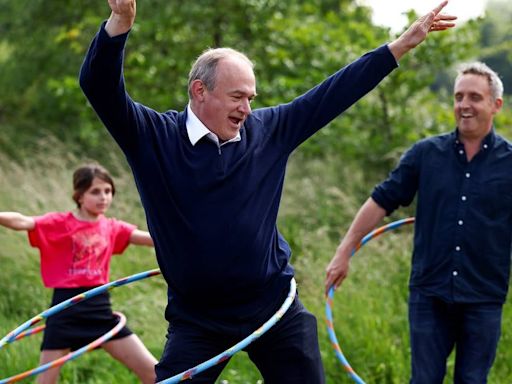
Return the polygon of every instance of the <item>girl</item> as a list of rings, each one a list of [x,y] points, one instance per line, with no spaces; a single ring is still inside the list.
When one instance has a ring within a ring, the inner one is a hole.
[[[42,216],[31,217],[15,212],[0,212],[0,225],[15,230],[27,230],[30,244],[40,250],[41,272],[44,285],[54,289],[51,306],[109,281],[110,262],[112,255],[122,253],[129,244],[153,246],[153,242],[148,232],[138,230],[134,225],[103,216],[110,206],[115,192],[114,181],[104,168],[96,164],[87,164],[77,169],[73,175],[73,199],[78,207],[74,211],[48,213]],[[89,343],[107,332],[115,326],[117,319],[112,313],[109,294],[105,292],[68,308],[47,319],[41,348],[40,365],[61,357]],[[143,383],[155,383],[154,365],[158,362],[135,335],[125,326],[117,335],[102,345],[107,352],[135,373]],[[58,379],[60,367],[55,367],[39,375],[37,383],[42,384],[55,384]]]

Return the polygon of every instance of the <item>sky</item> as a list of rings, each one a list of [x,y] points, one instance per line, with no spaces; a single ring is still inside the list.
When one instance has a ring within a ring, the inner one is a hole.
[[[430,11],[439,4],[442,0],[357,0],[362,4],[370,6],[373,10],[373,20],[375,24],[381,25],[389,27],[396,32],[401,30],[407,23],[407,17],[402,14],[410,9],[414,9],[418,15],[422,15]],[[483,15],[487,0],[450,0],[448,4],[442,12],[448,14],[458,16],[458,22],[460,22]]]

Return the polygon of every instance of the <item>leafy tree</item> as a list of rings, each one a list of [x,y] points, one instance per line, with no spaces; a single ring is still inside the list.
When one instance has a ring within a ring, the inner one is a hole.
[[[479,55],[482,60],[499,73],[504,84],[505,92],[512,95],[512,25],[510,22],[512,18],[512,2],[501,0],[491,0],[488,4],[481,28],[481,42],[482,50]]]
[[[246,52],[255,62],[259,96],[255,102],[255,107],[287,102],[367,51],[392,39],[389,29],[372,25],[370,9],[350,0],[312,1],[246,0],[183,2],[175,0],[150,0],[138,3],[138,16],[126,53],[125,73],[129,92],[134,98],[159,110],[183,108],[187,102],[187,76],[191,63],[206,47],[231,46]],[[14,156],[23,156],[22,148],[32,148],[26,143],[51,134],[79,149],[85,147],[90,156],[101,159],[107,148],[113,148],[111,140],[88,105],[78,86],[77,75],[86,50],[101,21],[109,15],[107,0],[90,0],[86,2],[73,2],[33,0],[0,0],[0,89],[0,122],[6,135],[0,138],[0,149]],[[339,155],[346,161],[364,161],[368,166],[389,168],[389,162],[396,158],[396,148],[401,148],[422,135],[449,128],[452,124],[444,109],[438,107],[439,96],[429,90],[437,74],[475,51],[477,34],[473,23],[449,32],[437,34],[401,61],[401,67],[359,103],[304,144],[301,153],[308,156]]]

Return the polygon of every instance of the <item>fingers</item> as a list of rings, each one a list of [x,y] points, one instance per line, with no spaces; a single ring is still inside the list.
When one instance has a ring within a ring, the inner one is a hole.
[[[457,16],[451,15],[442,14],[438,14],[434,19],[434,21],[439,21],[452,20],[456,20],[457,18]]]
[[[442,9],[448,4],[448,1],[446,0],[441,3],[435,8],[431,11],[431,14],[433,14],[433,18],[434,17],[439,14]]]
[[[325,288],[325,295],[328,296],[331,288],[335,291],[339,285],[340,284],[332,283],[326,283]]]
[[[457,16],[452,15],[440,14],[441,10],[448,4],[448,0],[446,0],[441,3],[429,13],[425,21],[426,21],[427,25],[430,24],[428,31],[430,32],[435,31],[442,31],[454,27],[456,23],[449,22],[457,19]]]
[[[330,289],[332,288],[336,290],[342,282],[346,276],[346,274],[344,273],[339,273],[335,274],[331,272],[327,272],[327,276],[325,282],[325,294],[328,295]]]
[[[455,26],[455,23],[442,23],[434,22],[429,28],[429,32],[438,31],[442,31],[446,30]]]
[[[439,15],[434,18],[434,19],[428,30],[429,32],[438,31],[442,31],[446,30],[455,26],[456,24],[450,21],[458,18],[456,16],[448,15]]]
[[[328,271],[327,274],[325,281],[325,294],[328,295],[329,291],[331,288],[331,287],[335,289],[334,282],[334,280]]]

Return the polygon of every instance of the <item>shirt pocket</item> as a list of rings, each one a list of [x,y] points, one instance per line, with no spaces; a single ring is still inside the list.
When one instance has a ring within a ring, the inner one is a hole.
[[[512,180],[491,180],[481,184],[478,191],[479,205],[489,218],[496,218],[512,214]]]

